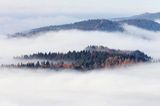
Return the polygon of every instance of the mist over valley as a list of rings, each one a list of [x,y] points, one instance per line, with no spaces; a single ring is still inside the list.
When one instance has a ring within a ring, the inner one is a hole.
[[[120,18],[94,19],[91,18],[81,19],[73,17],[68,18],[62,17],[54,18],[50,16],[46,17],[32,18],[21,17],[17,19],[6,17],[0,18],[0,23],[3,23],[0,32],[0,66],[1,64],[0,73],[0,106],[54,106],[52,105],[61,106],[85,106],[89,105],[96,106],[120,106],[118,105],[129,106],[133,105],[136,106],[159,106],[160,102],[160,61],[160,26],[159,21],[160,17],[160,13],[145,13],[139,15],[128,17],[130,16]],[[55,68],[56,62],[61,63]],[[37,61],[41,63],[36,65]]]

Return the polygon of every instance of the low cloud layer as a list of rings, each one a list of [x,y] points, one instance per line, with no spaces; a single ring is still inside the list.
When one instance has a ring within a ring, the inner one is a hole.
[[[68,52],[69,50],[73,51],[74,50],[82,50],[89,45],[101,45],[109,47],[109,48],[127,50],[140,50],[153,57],[154,58],[160,58],[160,53],[159,55],[160,50],[158,49],[160,44],[159,42],[160,38],[159,33],[160,35],[160,32],[152,32],[144,30],[131,26],[125,25],[126,32],[122,33],[116,33],[100,32],[96,31],[92,32],[86,32],[74,30],[68,31],[50,32],[37,37],[31,38],[23,38],[17,39],[19,38],[11,39],[7,39],[1,38],[0,41],[0,47],[1,51],[0,53],[0,57],[11,57],[19,55],[29,54],[37,52]]]
[[[52,105],[61,106],[83,106],[81,105],[90,106],[107,106],[105,105],[114,106],[120,105],[127,106],[131,105],[142,106],[159,106],[160,102],[160,86],[159,82],[160,80],[159,76],[160,72],[159,69],[160,64],[150,64],[146,65],[142,65],[125,68],[110,70],[95,70],[94,72],[84,73],[78,73],[67,70],[65,70],[62,72],[44,72],[44,70],[37,70],[38,72],[31,70],[2,70],[1,68],[0,75],[0,86],[1,84],[0,93],[0,105],[7,106],[54,106]]]
[[[160,23],[160,19],[157,19],[156,22]]]
[[[154,64],[142,64],[134,66],[115,69],[94,70],[93,72],[79,73],[81,72],[75,72],[75,70],[64,70],[61,72],[55,72],[52,70],[38,70],[6,69],[0,69],[0,105],[3,106],[54,106],[52,105],[61,106],[101,106],[118,106],[116,105],[128,106],[132,105],[137,106],[159,106],[160,102],[160,83],[159,85],[160,79],[159,77],[160,73],[160,66],[159,62]],[[12,57],[27,54],[38,52],[66,52],[70,50],[83,50],[86,46],[91,45],[101,45],[106,46],[110,48],[126,50],[140,50],[153,57],[156,59],[160,58],[160,51],[159,47],[160,43],[160,32],[151,32],[144,30],[131,26],[125,25],[126,33],[116,33],[100,32],[96,31],[92,32],[86,32],[74,30],[69,31],[51,32],[41,35],[37,37],[29,38],[20,38],[8,39],[4,37],[6,36],[1,36],[0,41],[0,63],[13,63]]]

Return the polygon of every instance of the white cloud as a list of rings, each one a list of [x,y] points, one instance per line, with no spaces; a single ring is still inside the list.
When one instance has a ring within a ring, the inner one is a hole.
[[[44,34],[41,35],[41,36],[30,39],[26,38],[18,39],[7,39],[1,38],[0,41],[0,47],[1,51],[0,53],[0,57],[12,57],[14,56],[28,54],[36,52],[50,52],[48,51],[55,52],[66,52],[70,50],[82,50],[89,45],[102,45],[106,46],[110,48],[128,50],[140,50],[155,58],[160,58],[160,53],[159,55],[160,50],[158,49],[160,44],[159,41],[160,39],[159,34],[160,32],[151,32],[140,29],[135,27],[129,26],[125,26],[126,32],[124,33],[112,33],[104,32],[92,31],[86,32],[74,30],[68,31],[51,32]]]
[[[159,106],[160,102],[160,83],[159,85],[160,79],[159,75],[160,64],[158,63],[156,64],[146,64],[133,66],[110,70],[109,69],[99,70],[94,70],[93,72],[83,73],[78,73],[73,70],[65,70],[61,72],[54,72],[50,70],[38,70],[6,69],[0,69],[0,105],[7,106],[54,106],[52,105],[61,106],[80,106],[84,105],[95,106],[118,106],[116,105],[128,106],[132,105],[137,106],[148,106],[152,105],[155,106]],[[138,49],[146,53],[151,56],[156,58],[160,58],[160,49],[158,49],[160,44],[159,41],[160,40],[159,33],[153,32],[149,32],[144,30],[129,26],[125,26],[127,33],[118,33],[96,32],[98,31],[90,32],[85,32],[74,30],[69,31],[51,32],[42,35],[38,37],[32,38],[10,39],[0,38],[0,63],[13,63],[14,61],[10,59],[10,57],[19,55],[24,54],[28,54],[40,51],[42,52],[46,52],[50,51],[55,52],[66,52],[69,50],[81,50],[85,47],[89,45],[102,45],[110,47],[110,48],[128,50],[134,50]],[[141,35],[151,38],[151,40],[142,39]]]
[[[114,106],[120,105],[127,106],[131,105],[140,106],[148,106],[152,105],[155,106],[159,106],[160,102],[160,86],[159,82],[160,80],[159,76],[160,72],[159,73],[160,64],[151,64],[149,65],[141,65],[133,67],[124,68],[112,70],[113,71],[105,70],[85,73],[81,73],[71,72],[68,70],[64,70],[64,72],[44,72],[44,70],[38,70],[38,72],[31,70],[25,71],[27,70],[2,70],[1,68],[0,75],[0,103],[4,106],[54,106],[52,105],[61,106],[87,106],[107,106],[105,105]]]
[[[158,19],[156,20],[154,21],[160,23],[160,19]]]

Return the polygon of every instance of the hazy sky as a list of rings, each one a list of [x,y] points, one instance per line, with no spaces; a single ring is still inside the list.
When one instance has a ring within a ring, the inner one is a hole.
[[[95,15],[102,14],[107,14],[111,15],[120,14],[132,14],[146,12],[158,12],[160,9],[160,0],[97,0],[99,1],[95,0],[0,0],[0,13],[3,14],[7,14],[5,13],[12,14],[18,13],[29,14],[47,14],[49,13],[53,15],[60,14],[69,14],[73,15],[82,14],[84,15],[89,14]]]

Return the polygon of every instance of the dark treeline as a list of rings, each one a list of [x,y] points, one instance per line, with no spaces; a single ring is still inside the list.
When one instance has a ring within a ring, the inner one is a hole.
[[[46,63],[44,62],[40,64],[38,60],[37,63],[35,63],[19,64],[19,67],[31,67],[38,68],[36,67],[49,68],[70,68],[84,70],[89,70],[101,68],[108,67],[122,66],[132,64],[143,62],[147,62],[151,60],[151,58],[144,54],[144,53],[137,50],[138,51],[124,51],[109,49],[107,47],[107,49],[101,46],[102,47],[94,46],[90,46],[86,48],[88,49],[87,50],[79,51],[78,52],[74,51],[70,51],[67,53],[50,53],[52,52],[46,53],[38,53],[30,55],[25,55],[21,57],[16,57],[19,59],[24,59],[28,60],[32,59],[47,60]],[[53,63],[52,61],[57,61],[57,63]]]

